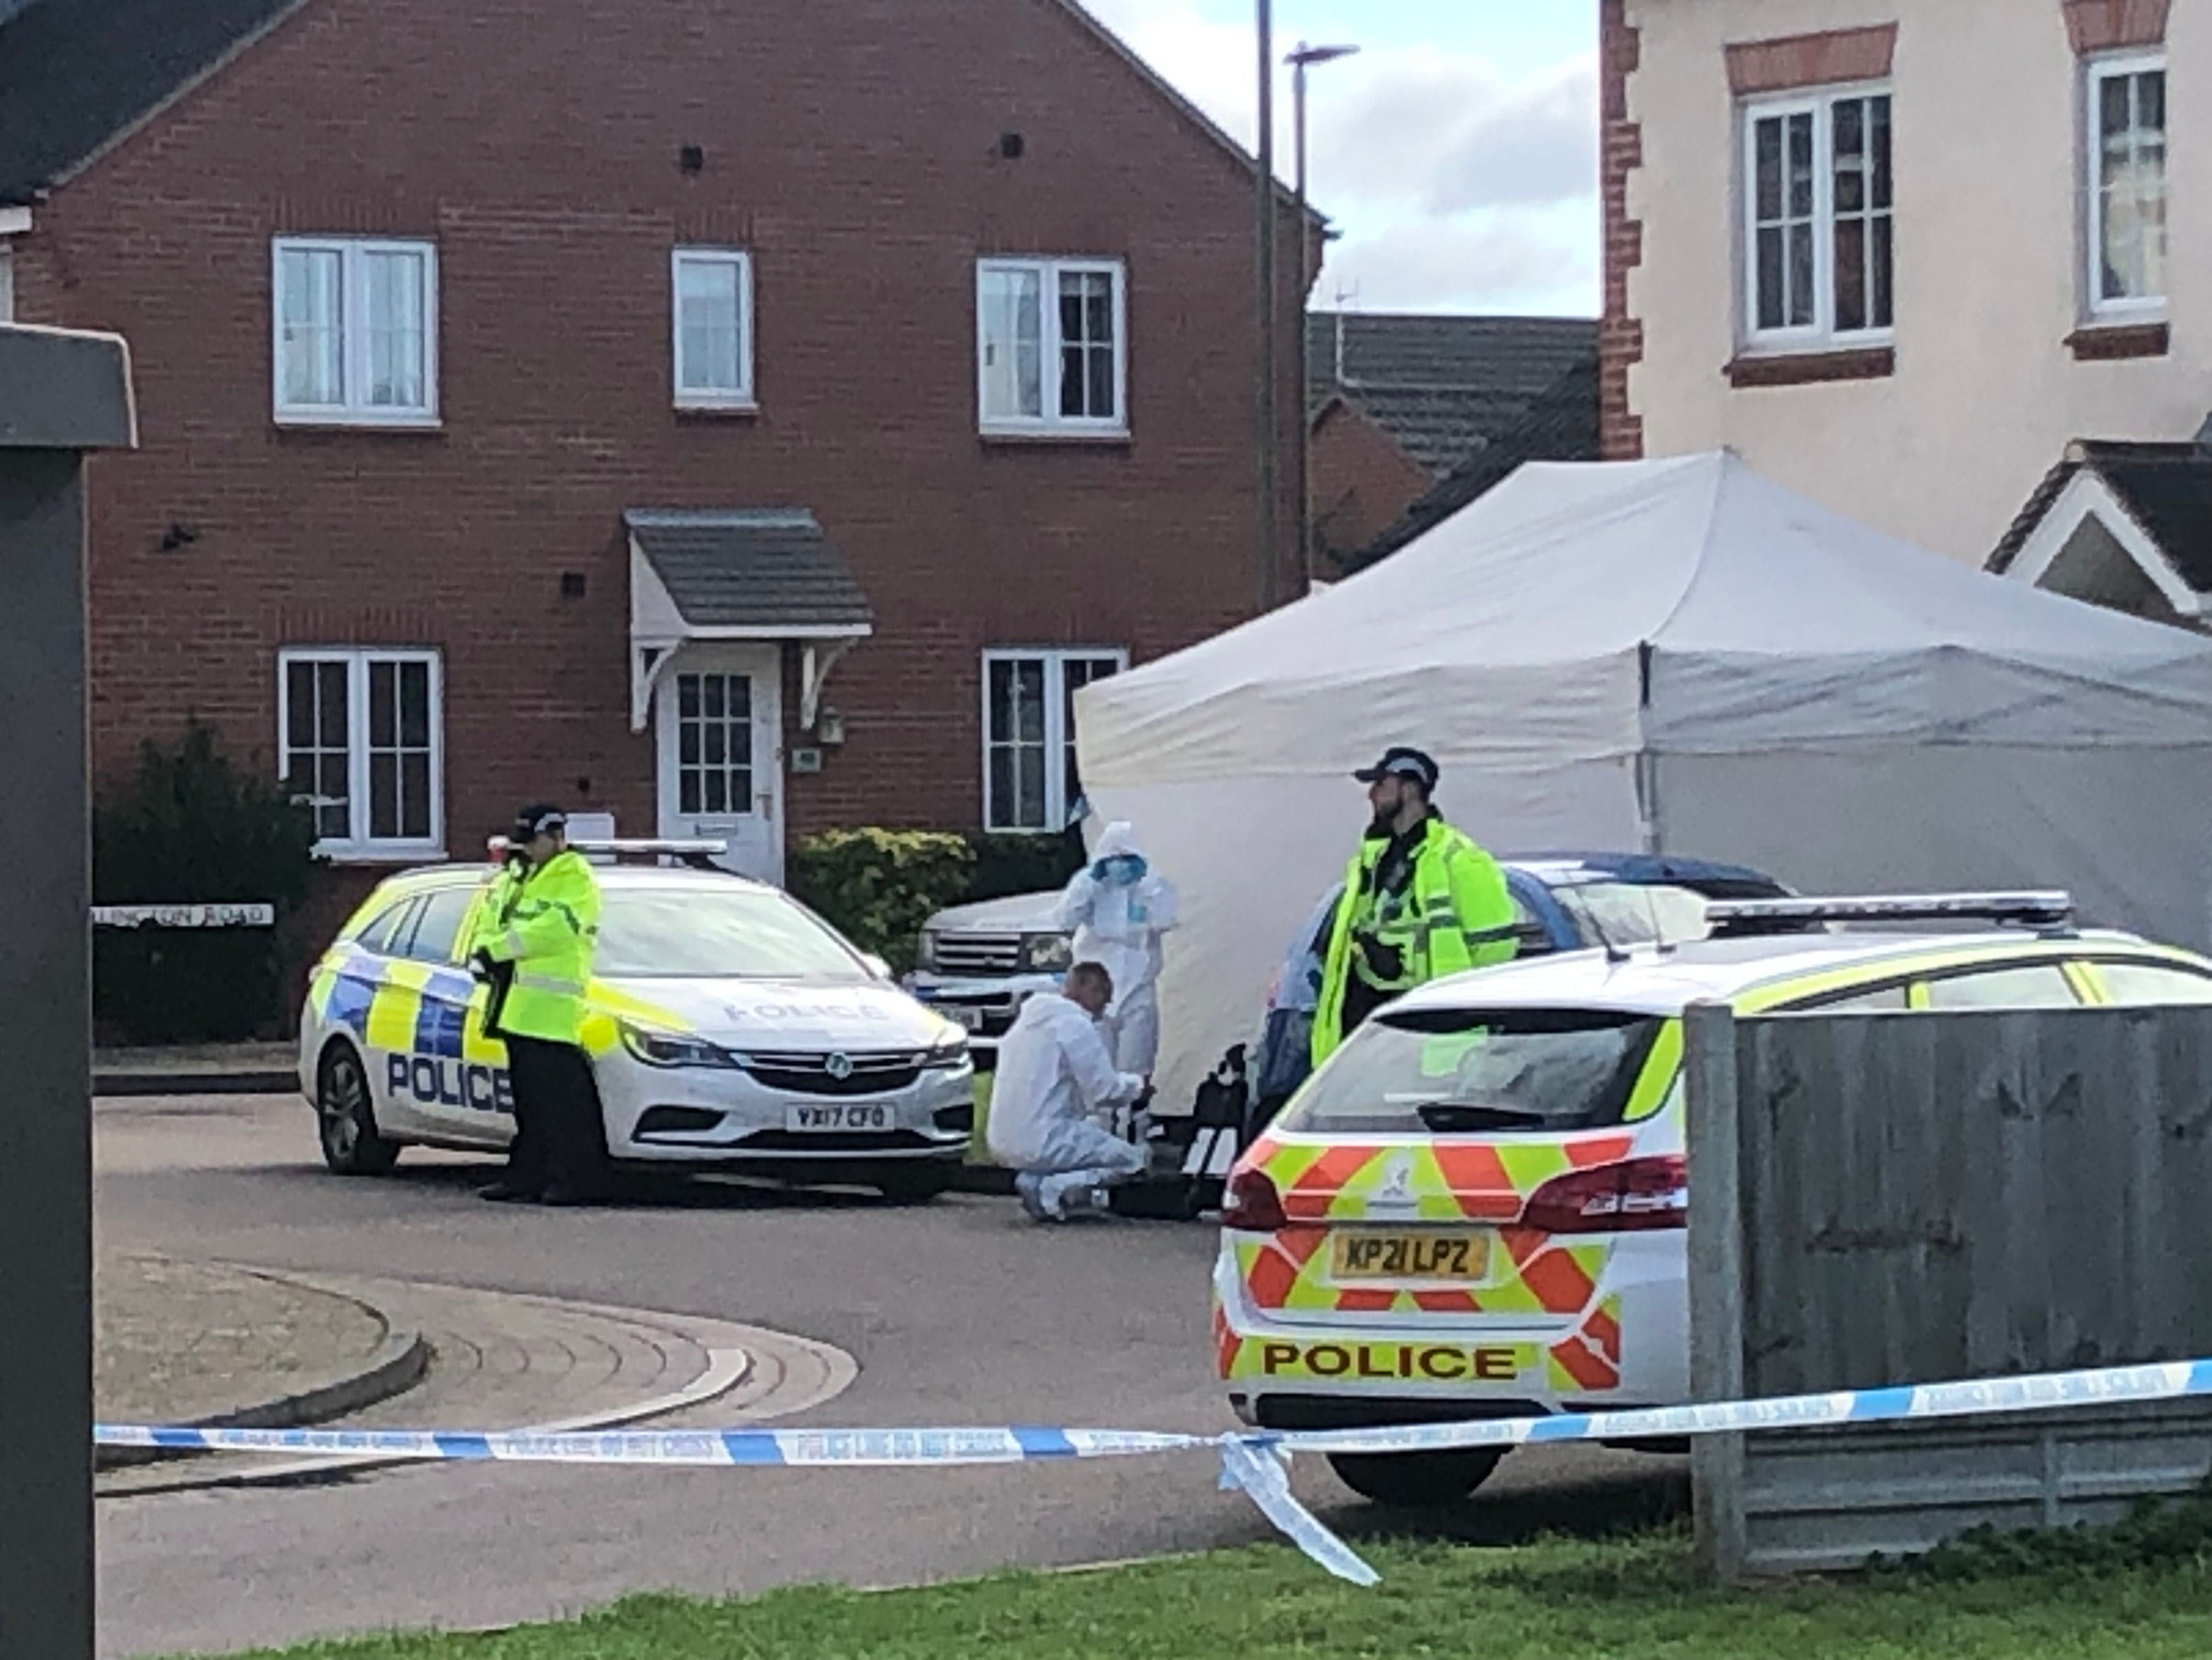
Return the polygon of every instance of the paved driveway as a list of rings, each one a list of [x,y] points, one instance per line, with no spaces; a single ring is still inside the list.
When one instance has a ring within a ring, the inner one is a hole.
[[[481,1168],[415,1152],[384,1182],[340,1182],[321,1171],[306,1105],[279,1098],[102,1102],[95,1116],[98,1219],[103,1249],[487,1289],[769,1327],[843,1349],[860,1368],[843,1394],[787,1421],[866,1425],[1026,1422],[1212,1431],[1230,1426],[1210,1373],[1205,1286],[1213,1238],[1204,1227],[1143,1224],[1043,1232],[1022,1222],[1010,1201],[953,1198],[926,1208],[702,1188],[611,1210],[546,1212],[483,1205],[470,1190]],[[99,1508],[103,1652],[208,1651],[392,1625],[480,1626],[555,1615],[647,1588],[744,1593],[800,1579],[878,1584],[1249,1542],[1268,1530],[1198,1459],[926,1472],[655,1471],[460,1468],[386,1471],[334,1486],[103,1499]],[[1465,1537],[1498,1539],[1680,1504],[1679,1464],[1586,1449],[1516,1454],[1455,1526]],[[1318,1466],[1300,1471],[1299,1488],[1329,1517],[1356,1532],[1367,1518]],[[676,1421],[709,1424],[730,1416],[711,1406]]]

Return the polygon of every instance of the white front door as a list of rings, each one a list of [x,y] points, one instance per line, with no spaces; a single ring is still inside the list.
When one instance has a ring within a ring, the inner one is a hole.
[[[729,844],[725,866],[744,875],[780,884],[783,874],[780,648],[773,644],[690,645],[680,649],[657,687],[659,833],[665,839],[720,839]]]

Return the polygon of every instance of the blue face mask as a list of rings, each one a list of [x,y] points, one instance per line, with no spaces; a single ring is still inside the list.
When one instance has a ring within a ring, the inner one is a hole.
[[[1133,885],[1141,879],[1146,873],[1146,866],[1141,858],[1130,854],[1119,854],[1100,860],[1094,867],[1093,873],[1097,879],[1109,886],[1122,887]]]

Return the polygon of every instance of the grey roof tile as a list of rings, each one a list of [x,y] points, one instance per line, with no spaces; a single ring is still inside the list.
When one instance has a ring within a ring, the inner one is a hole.
[[[633,509],[625,514],[625,524],[686,621],[699,627],[865,627],[873,623],[872,608],[843,556],[828,539],[812,513],[804,509],[735,510]]]
[[[25,201],[53,185],[301,3],[304,0],[33,0],[0,23],[0,203]]]
[[[1601,459],[1598,363],[1595,355],[1571,364],[1508,429],[1486,441],[1407,509],[1400,520],[1364,548],[1340,562],[1347,574],[1379,562],[1461,511],[1528,461],[1590,461]]]
[[[2087,470],[2101,479],[2131,519],[2150,537],[2179,575],[2197,593],[2212,593],[2212,449],[2191,441],[2076,441],[2038,486],[1985,563],[1988,570],[2007,571],[2076,474]]]
[[[1310,413],[1316,414],[1340,398],[1374,420],[1419,465],[1441,477],[1483,446],[1509,433],[1565,371],[1597,356],[1597,324],[1572,319],[1323,313],[1309,315],[1306,336]]]

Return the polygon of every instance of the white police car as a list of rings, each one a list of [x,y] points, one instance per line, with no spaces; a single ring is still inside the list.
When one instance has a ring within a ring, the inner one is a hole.
[[[926,1200],[948,1187],[964,1155],[971,1128],[973,1072],[964,1031],[896,988],[884,970],[781,891],[712,869],[614,864],[599,871],[605,908],[583,1036],[600,1096],[606,1155],[616,1163],[867,1185],[898,1199]],[[511,1141],[514,1123],[503,1047],[482,1030],[486,994],[461,958],[493,870],[483,866],[418,869],[386,880],[349,921],[314,970],[301,1021],[301,1087],[315,1104],[325,1161],[340,1175],[382,1174],[410,1144],[495,1152]],[[578,842],[586,855],[700,856],[704,844]]]

